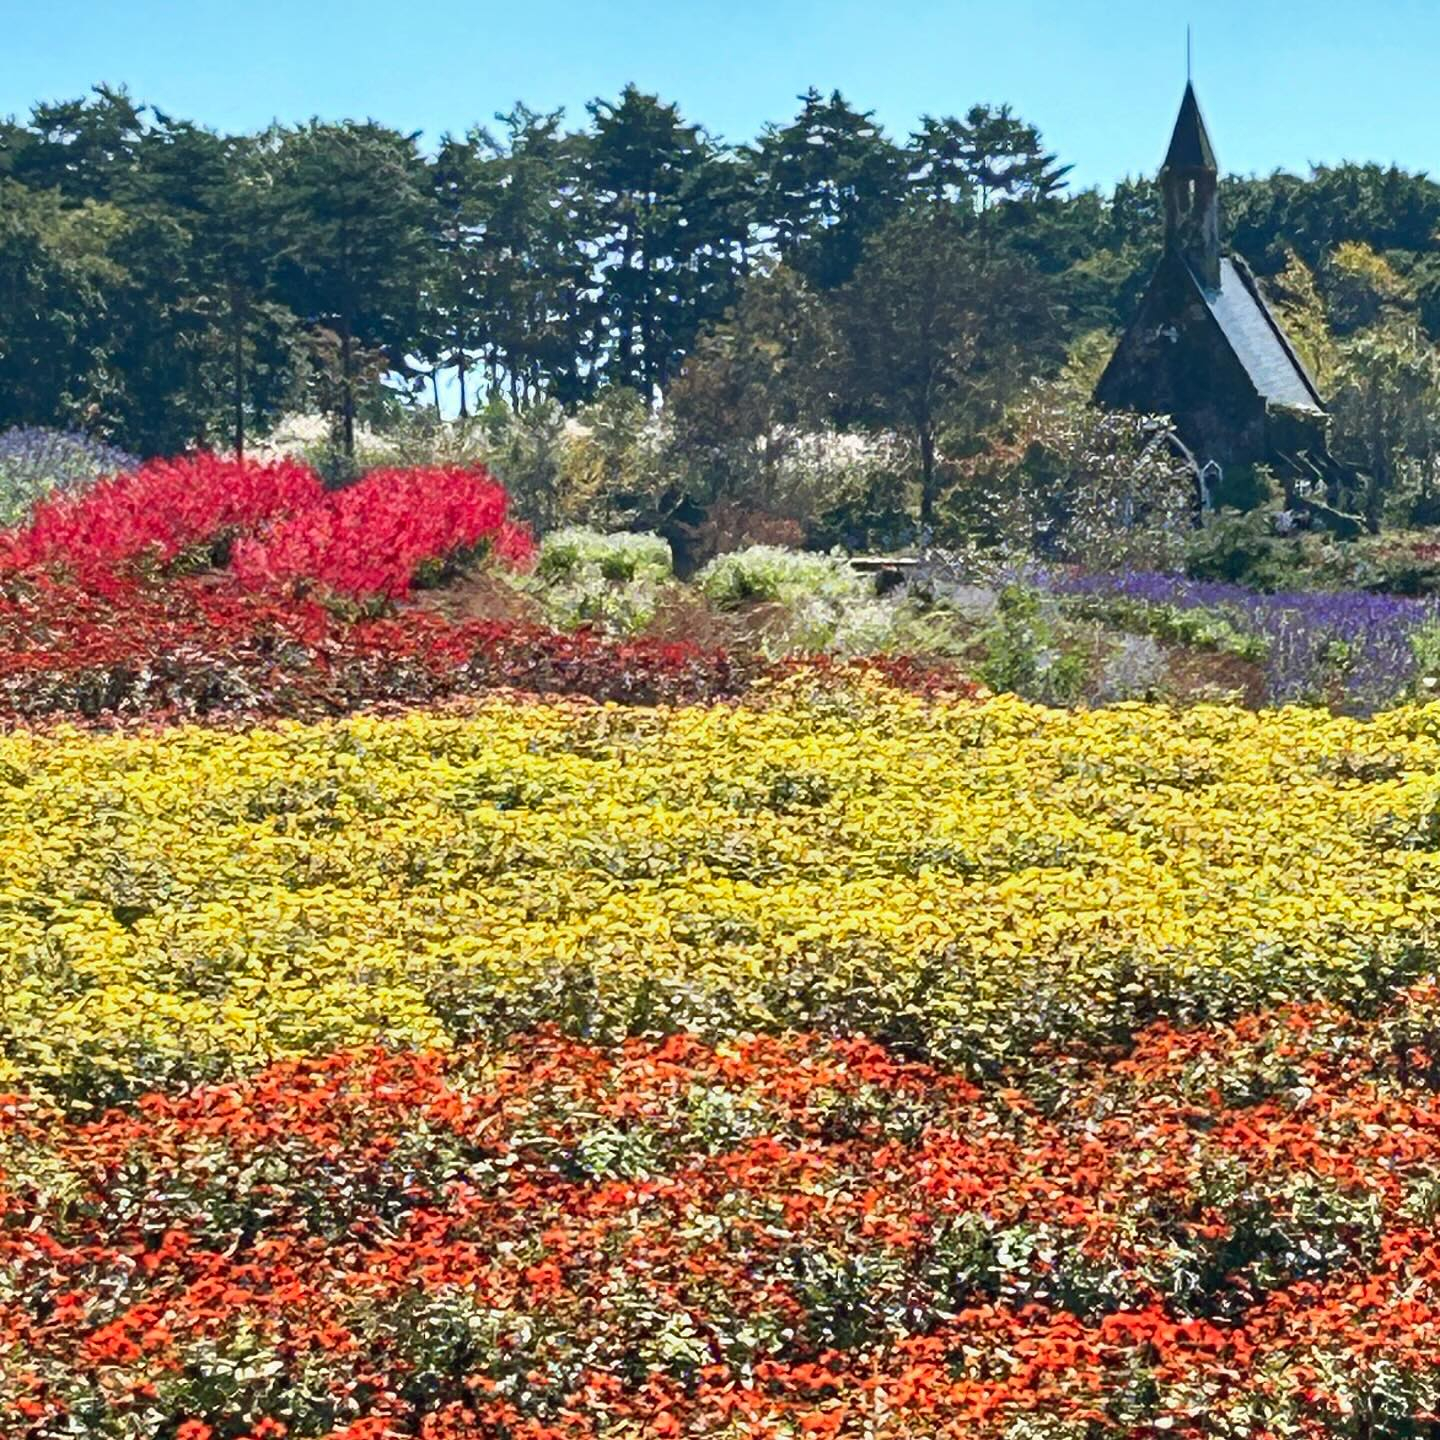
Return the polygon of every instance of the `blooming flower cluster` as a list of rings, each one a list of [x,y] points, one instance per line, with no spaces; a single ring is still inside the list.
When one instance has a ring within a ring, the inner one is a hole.
[[[1440,709],[1400,709],[1371,724],[1298,709],[1261,715],[1220,707],[1051,711],[1009,698],[925,700],[877,682],[821,683],[803,670],[739,704],[650,709],[483,700],[465,714],[426,712],[236,732],[192,728],[142,734],[18,733],[0,739],[0,831],[6,837],[0,939],[0,1087],[26,1085],[76,1107],[251,1069],[270,1060],[370,1042],[437,1047],[553,1021],[599,1038],[679,1025],[710,1036],[796,1027],[860,1032],[981,1077],[1046,1066],[1056,1046],[1104,1052],[1159,1015],[1187,1021],[1315,995],[1374,999],[1433,966],[1440,953]]]
[[[1141,571],[1110,574],[1052,573],[1040,582],[1062,594],[1117,599],[1147,606],[1211,612],[1260,644],[1267,700],[1276,704],[1336,699],[1362,710],[1372,710],[1394,702],[1414,681],[1416,664],[1411,642],[1417,631],[1440,621],[1440,605],[1428,600],[1354,591],[1304,591],[1269,594],[1226,583],[1194,581],[1175,575]]]
[[[491,1440],[838,1435],[893,1440],[1102,1434],[1307,1437],[1421,1433],[1440,1401],[1440,1056],[1432,1017],[1440,994],[1422,987],[1367,1021],[1314,1003],[1184,1032],[1152,1024],[1120,1064],[1056,1067],[1030,1087],[985,1088],[860,1042],[799,1035],[708,1043],[683,1035],[603,1049],[543,1032],[510,1046],[398,1055],[373,1050],[278,1064],[243,1083],[212,1085],[78,1123],[17,1097],[0,1108],[0,1408],[33,1440],[80,1434]]]

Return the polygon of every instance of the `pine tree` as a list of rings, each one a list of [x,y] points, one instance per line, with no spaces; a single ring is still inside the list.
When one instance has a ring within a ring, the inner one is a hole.
[[[749,155],[756,177],[756,218],[761,237],[773,246],[780,256],[820,289],[830,289],[847,282],[858,264],[867,238],[896,214],[903,196],[907,166],[904,153],[888,140],[870,112],[855,111],[837,90],[827,99],[813,88],[802,96],[802,109],[796,120],[786,127],[769,127]]]
[[[429,243],[431,196],[415,139],[370,122],[335,125],[313,121],[304,128],[276,131],[271,138],[275,229],[278,239],[278,288],[280,296],[308,326],[332,329],[338,340],[338,407],[344,453],[353,456],[361,354],[366,350],[383,352],[392,371],[399,371],[422,331],[420,304],[432,253]]]

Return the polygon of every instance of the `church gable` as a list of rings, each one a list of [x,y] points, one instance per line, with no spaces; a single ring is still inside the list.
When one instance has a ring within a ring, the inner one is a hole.
[[[1120,342],[1095,391],[1098,402],[1110,407],[1171,416],[1184,443],[1204,459],[1238,460],[1264,445],[1266,404],[1184,261],[1168,253],[1157,269],[1136,316]]]

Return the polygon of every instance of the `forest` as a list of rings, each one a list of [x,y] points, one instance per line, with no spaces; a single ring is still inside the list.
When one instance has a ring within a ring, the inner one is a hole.
[[[806,92],[794,119],[739,145],[716,139],[669,102],[633,87],[588,105],[583,120],[520,106],[435,145],[372,121],[277,124],[257,134],[226,135],[104,87],[0,123],[0,426],[75,429],[135,457],[261,448],[295,416],[324,417],[310,456],[330,478],[350,479],[377,456],[420,462],[476,450],[507,484],[519,514],[541,532],[565,521],[661,530],[683,564],[736,538],[887,548],[923,539],[993,543],[1008,523],[1052,541],[1078,506],[1045,499],[1058,473],[1072,489],[1104,483],[1117,450],[1135,460],[1138,432],[1088,411],[1088,391],[1142,290],[1161,245],[1161,207],[1153,178],[1126,179],[1107,192],[1069,187],[1063,154],[1009,106],[980,104],[893,135],[839,93]],[[1259,274],[1335,414],[1335,447],[1382,491],[1372,510],[1390,526],[1429,521],[1440,428],[1440,183],[1391,167],[1346,164],[1223,182],[1227,241]]]

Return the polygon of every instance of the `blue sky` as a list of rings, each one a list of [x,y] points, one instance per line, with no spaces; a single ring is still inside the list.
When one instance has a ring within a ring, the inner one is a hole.
[[[431,136],[487,119],[516,99],[581,115],[585,99],[614,96],[628,80],[679,102],[687,116],[728,139],[750,139],[765,121],[789,119],[804,87],[839,88],[902,135],[923,112],[955,113],[977,100],[1008,101],[1040,127],[1083,185],[1157,167],[1184,82],[1184,24],[1195,22],[1195,78],[1223,167],[1244,173],[1344,159],[1384,160],[1440,174],[1440,102],[1432,77],[1440,42],[1440,0],[1310,0],[1213,0],[1185,5],[1162,0],[900,0],[569,0],[452,0],[426,5],[384,0],[71,0],[63,5],[0,0],[0,114],[25,113],[36,99],[73,97],[97,82],[125,83],[137,97],[217,128],[250,129],[277,118],[368,116]]]

